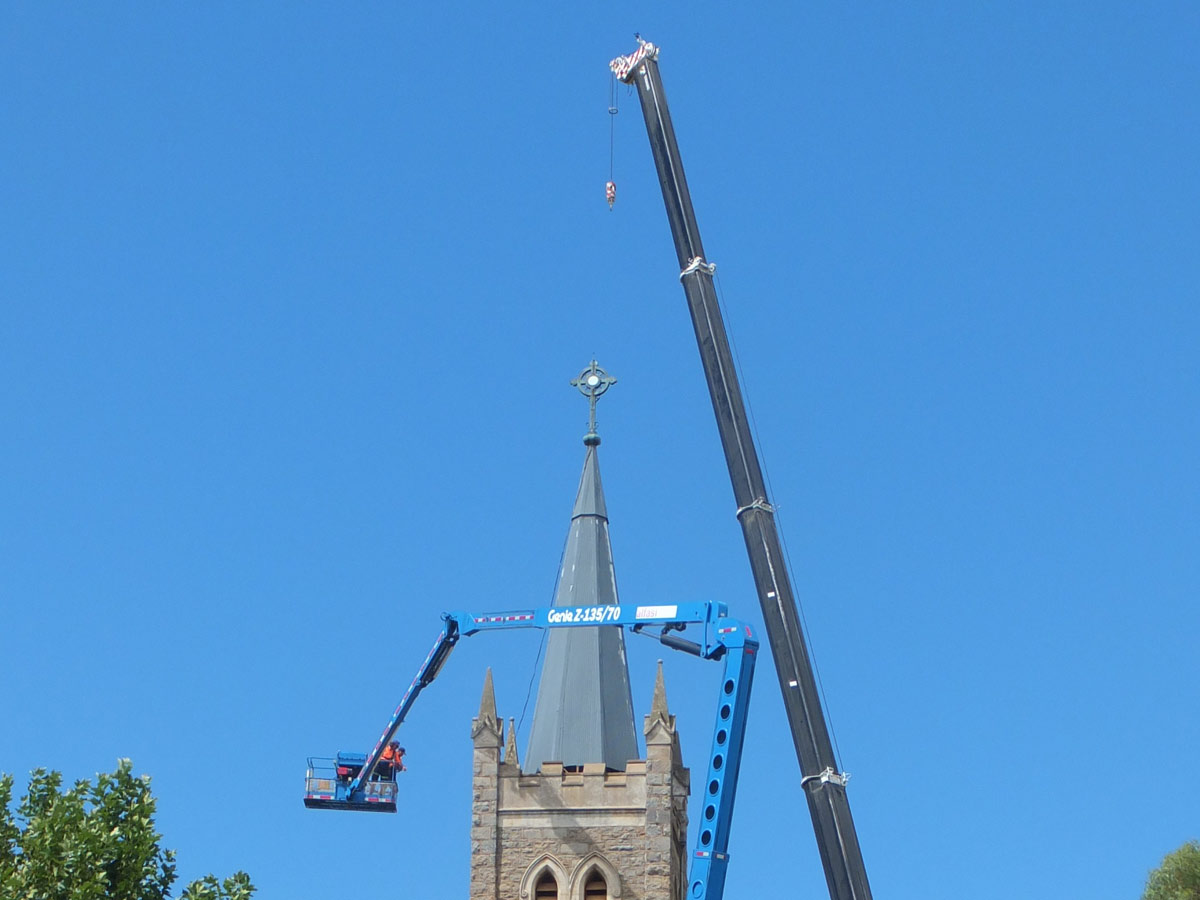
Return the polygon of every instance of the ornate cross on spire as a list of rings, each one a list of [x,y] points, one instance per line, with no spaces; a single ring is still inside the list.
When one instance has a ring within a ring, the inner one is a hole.
[[[589,430],[583,439],[586,446],[594,446],[600,444],[600,439],[596,431],[596,420],[595,413],[597,400],[611,385],[616,383],[617,379],[611,376],[593,359],[589,367],[583,370],[576,379],[571,380],[570,384],[577,387],[581,393],[589,398]]]

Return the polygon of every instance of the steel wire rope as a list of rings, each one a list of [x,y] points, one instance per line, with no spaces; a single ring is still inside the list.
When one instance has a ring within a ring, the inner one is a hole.
[[[547,644],[550,629],[545,627],[542,631],[542,637],[539,643],[539,649],[534,661],[523,707],[517,726],[518,732],[522,728],[531,695],[534,682],[538,672],[538,665]],[[564,542],[556,572],[549,605],[553,606],[554,597],[557,590],[558,581],[561,577],[567,542]]]
[[[670,181],[670,189],[674,196],[675,205],[682,211],[687,208],[681,187],[682,171],[676,173],[674,161],[668,152],[663,155],[669,167]],[[685,256],[692,259],[697,258],[703,259],[702,246],[698,234],[693,238],[686,215],[680,215],[680,224],[684,232]],[[733,436],[736,442],[743,475],[749,485],[753,482],[745,448],[742,444],[740,435],[734,428]],[[657,120],[665,135],[665,124],[667,120],[659,103],[659,96],[655,88],[653,79],[648,79],[649,89],[653,98]],[[731,409],[735,405],[729,392],[728,381],[721,372],[720,382],[724,386],[725,400]],[[701,303],[706,319],[705,325],[710,335],[714,333],[711,317],[707,308],[707,304]],[[719,355],[714,358],[718,369],[723,365]],[[720,311],[720,305],[718,300],[718,315]]]
[[[832,714],[823,683],[811,631],[799,591],[793,587],[792,594],[800,615],[803,632],[801,636],[806,646],[817,682],[825,717],[828,723],[838,770],[842,771],[841,755]],[[748,413],[754,441],[758,449],[759,460],[769,495],[775,495],[763,445],[750,397],[750,393],[734,335],[736,329],[729,327],[727,332],[734,359],[734,367],[742,387],[743,400]],[[713,278],[716,289],[718,307],[726,321],[733,325],[719,275],[714,274]],[[784,554],[784,561],[789,580],[795,585],[794,571],[784,530],[780,527],[776,529]],[[774,507],[774,516],[778,520],[780,516],[778,507]]]
[[[610,116],[610,162],[609,181],[613,182],[615,178],[615,120],[619,111],[618,104],[618,95],[617,84],[615,75],[609,75],[609,99],[608,112]]]
[[[808,633],[808,627],[802,603],[793,591],[793,599],[799,611],[803,630],[801,637],[804,643],[817,680],[818,688],[834,747],[834,756],[840,770],[840,754],[832,719],[828,711],[828,702],[826,698],[812,643]],[[680,178],[675,169],[674,160],[666,153],[670,177],[670,186],[680,207],[684,206],[679,184]],[[699,239],[693,239],[686,216],[680,218],[689,255],[699,252]],[[652,97],[658,122],[666,122],[653,78],[647,78],[649,91]],[[784,554],[784,563],[789,580],[794,581],[792,577],[793,569],[790,562],[790,555],[781,532],[776,528]],[[735,434],[744,473],[749,483],[749,467],[746,457],[746,449],[742,446],[740,436]],[[752,410],[743,390],[743,399],[749,412],[752,435],[755,440],[759,441],[757,425]],[[730,338],[735,374],[740,377],[743,369],[735,345]],[[713,278],[717,294],[716,298],[718,315],[724,305],[721,297],[722,289],[714,273]],[[764,463],[760,457],[759,463],[770,493],[770,480]],[[726,387],[726,398],[732,407],[732,400]],[[810,736],[815,740],[809,723]],[[711,333],[711,320],[708,324]]]

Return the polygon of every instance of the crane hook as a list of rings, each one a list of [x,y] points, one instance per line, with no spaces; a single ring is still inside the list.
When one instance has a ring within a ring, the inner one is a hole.
[[[614,181],[610,180],[606,183],[605,191],[606,197],[610,210],[613,208],[616,196],[616,186]]]

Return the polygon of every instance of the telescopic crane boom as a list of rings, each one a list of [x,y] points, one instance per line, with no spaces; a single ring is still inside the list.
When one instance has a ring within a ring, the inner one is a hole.
[[[767,491],[741,395],[713,281],[714,266],[705,256],[658,68],[658,47],[639,38],[638,50],[609,64],[616,78],[637,88],[680,266],[680,279],[685,291],[737,505],[737,517],[741,525],[801,771],[801,784],[806,796],[829,889],[832,900],[870,900],[871,893],[845,789],[846,776],[839,772],[818,692]]]

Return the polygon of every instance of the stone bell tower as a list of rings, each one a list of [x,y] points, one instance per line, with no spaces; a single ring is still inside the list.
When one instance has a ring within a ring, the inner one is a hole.
[[[491,671],[486,676],[479,712],[470,729],[474,746],[470,900],[683,900],[686,878],[686,843],[689,772],[683,766],[674,716],[669,713],[660,662],[649,716],[644,717],[645,754],[639,758],[622,630],[615,626],[550,630],[524,766],[519,760],[514,722],[506,728],[497,713]],[[594,362],[573,383],[590,401],[586,454],[555,598],[555,606],[618,605],[597,451],[600,440],[595,427],[595,401],[615,381]]]

